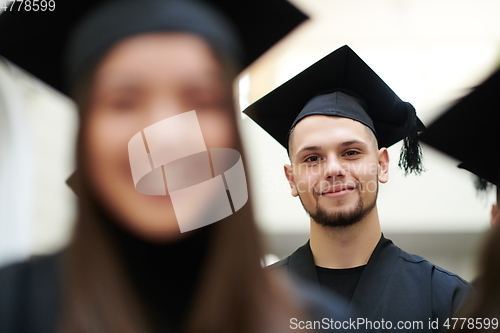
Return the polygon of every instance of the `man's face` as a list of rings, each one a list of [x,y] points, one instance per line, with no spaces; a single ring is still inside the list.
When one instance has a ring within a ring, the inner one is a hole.
[[[369,128],[359,122],[346,118],[318,115],[313,115],[303,119],[295,127],[290,142],[290,157],[292,165],[285,165],[285,173],[290,183],[292,195],[299,197],[305,209],[316,222],[324,226],[343,227],[356,223],[369,213],[375,206],[378,188],[378,182],[385,183],[388,179],[388,154],[386,148],[378,149],[375,137]]]

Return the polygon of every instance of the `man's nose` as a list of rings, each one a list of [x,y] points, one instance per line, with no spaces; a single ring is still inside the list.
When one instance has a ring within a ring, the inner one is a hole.
[[[346,167],[338,157],[339,156],[333,155],[335,154],[330,154],[326,159],[325,163],[324,164],[324,177],[327,178],[336,178],[345,176],[347,173]]]

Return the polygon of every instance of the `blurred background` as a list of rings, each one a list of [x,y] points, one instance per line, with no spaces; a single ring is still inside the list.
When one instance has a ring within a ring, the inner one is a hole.
[[[500,2],[493,0],[378,0],[292,0],[294,4],[312,17],[242,73],[236,85],[238,92],[237,100],[241,110],[337,48],[347,44],[404,100],[412,103],[423,122],[428,125],[451,104],[481,82],[500,64]],[[77,115],[74,104],[70,100],[0,58],[0,266],[35,255],[52,252],[64,247],[70,235],[75,213],[75,196],[64,182],[74,169],[73,158],[77,125]],[[479,196],[474,188],[471,174],[456,167],[458,162],[424,146],[424,160],[427,171],[420,176],[404,176],[397,166],[400,143],[388,149],[392,160],[389,182],[380,187],[378,204],[383,233],[408,252],[421,255],[443,267],[471,280],[475,275],[475,256],[484,233],[488,230],[491,206],[495,199],[494,193]],[[252,194],[256,208],[258,222],[267,238],[269,252],[275,259],[285,257],[308,239],[309,220],[298,199],[291,196],[282,167],[288,163],[287,151],[243,114],[240,123],[247,155],[246,168],[252,182]]]

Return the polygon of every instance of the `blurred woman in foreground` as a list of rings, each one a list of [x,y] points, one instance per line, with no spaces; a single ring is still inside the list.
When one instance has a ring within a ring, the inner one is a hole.
[[[190,1],[142,1],[116,1],[98,8],[83,20],[72,34],[66,51],[65,86],[62,90],[71,95],[78,105],[80,118],[77,152],[78,172],[73,182],[79,198],[79,214],[72,241],[63,253],[5,269],[0,272],[0,331],[8,332],[161,332],[281,332],[289,330],[291,317],[304,318],[305,308],[292,301],[296,298],[259,266],[263,248],[254,222],[251,201],[225,219],[193,231],[181,234],[170,195],[155,196],[140,194],[134,186],[127,148],[128,141],[143,129],[164,119],[195,110],[206,147],[230,148],[242,152],[234,107],[232,84],[238,71],[242,48],[225,19],[210,6]],[[193,205],[191,214],[205,214],[204,208]],[[184,205],[189,205],[189,198],[184,198]],[[275,0],[275,4],[291,6]],[[259,25],[259,16],[253,21]]]

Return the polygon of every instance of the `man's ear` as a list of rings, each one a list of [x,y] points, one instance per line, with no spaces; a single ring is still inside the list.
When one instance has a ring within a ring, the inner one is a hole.
[[[380,183],[385,183],[388,181],[389,171],[389,157],[388,150],[385,148],[381,148],[378,153],[378,179]]]
[[[491,227],[498,227],[500,224],[500,210],[497,204],[493,204],[492,206],[491,213],[491,222],[490,220]]]
[[[295,183],[293,177],[293,167],[290,165],[284,165],[284,169],[285,175],[289,183],[291,189],[291,193],[294,197],[298,196],[298,191]]]

